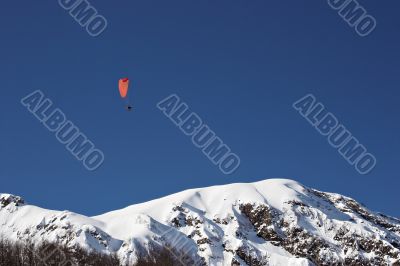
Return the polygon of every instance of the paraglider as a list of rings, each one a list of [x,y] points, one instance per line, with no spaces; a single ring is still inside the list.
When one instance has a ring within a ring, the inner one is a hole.
[[[130,84],[129,78],[121,78],[119,81],[119,92],[122,99],[125,99],[126,103],[126,105],[125,107],[127,111],[131,111],[132,109],[132,107],[130,103],[129,96],[129,82]]]

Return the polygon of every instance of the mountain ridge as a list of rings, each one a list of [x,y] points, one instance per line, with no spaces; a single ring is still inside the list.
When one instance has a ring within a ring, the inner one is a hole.
[[[306,187],[295,181],[288,179],[268,179],[252,183],[239,183],[186,190],[147,202],[131,205],[125,208],[90,217],[67,211],[56,211],[43,209],[26,203],[21,197],[8,194],[0,194],[0,234],[12,241],[31,241],[37,243],[43,240],[64,244],[71,247],[76,246],[106,254],[116,253],[124,265],[132,264],[137,258],[136,254],[155,245],[166,245],[181,251],[182,255],[189,256],[199,265],[400,265],[400,220],[369,210],[353,199],[339,194],[323,192]]]

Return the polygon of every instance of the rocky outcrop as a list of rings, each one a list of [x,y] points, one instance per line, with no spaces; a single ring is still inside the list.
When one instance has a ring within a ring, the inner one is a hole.
[[[21,206],[25,204],[25,201],[21,197],[12,195],[10,194],[0,194],[0,209],[4,208],[11,204],[12,204],[15,206]]]

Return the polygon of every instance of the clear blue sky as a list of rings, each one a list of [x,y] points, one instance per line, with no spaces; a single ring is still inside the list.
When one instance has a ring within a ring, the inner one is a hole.
[[[238,1],[227,0],[209,1],[90,1],[109,22],[107,30],[97,38],[90,37],[55,1],[7,1],[1,6],[0,76],[1,100],[0,191],[23,196],[28,202],[48,208],[68,210],[93,215],[145,201],[190,188],[237,182],[249,182],[276,177],[290,178],[317,189],[340,193],[354,198],[375,210],[399,217],[400,209],[398,204],[400,183],[398,169],[400,148],[398,118],[400,107],[400,50],[398,1],[362,1],[363,5],[378,21],[377,28],[369,37],[360,38],[325,1],[264,0]],[[20,103],[19,99],[36,89],[40,89],[106,154],[105,164],[95,172],[88,172]],[[311,92],[377,157],[378,165],[370,175],[359,175],[292,107],[292,102]],[[228,176],[222,174],[156,107],[156,102],[175,92],[240,156],[242,162],[238,171]],[[133,81],[133,103],[136,109],[130,113],[125,111],[117,93],[117,80],[128,75]]]

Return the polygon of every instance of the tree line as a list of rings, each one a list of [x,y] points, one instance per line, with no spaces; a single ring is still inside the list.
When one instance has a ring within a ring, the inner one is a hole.
[[[182,264],[182,259],[178,259],[174,254],[180,254],[175,251],[172,251],[170,247],[151,247],[149,251],[138,253],[138,259],[136,263],[132,265],[126,265],[121,262],[115,254],[110,255],[102,254],[95,252],[90,252],[80,247],[75,247],[71,248],[53,243],[43,242],[38,245],[31,243],[15,243],[4,239],[0,239],[0,266],[75,266],[77,265],[90,266],[154,266],[158,265],[169,266],[178,266],[195,265],[188,263],[188,258],[185,258],[185,265]]]

